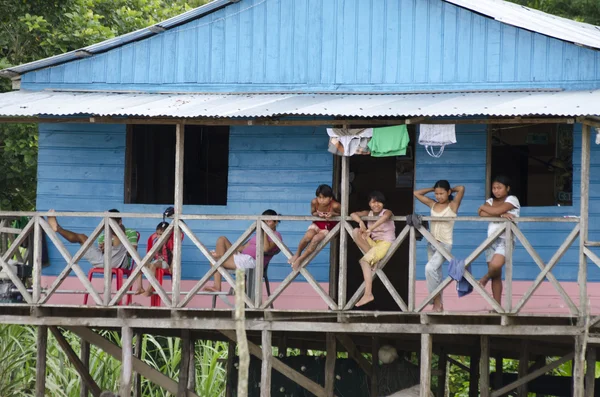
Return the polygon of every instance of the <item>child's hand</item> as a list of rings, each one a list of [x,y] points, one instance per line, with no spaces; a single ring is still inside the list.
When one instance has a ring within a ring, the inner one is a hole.
[[[513,215],[509,213],[507,213],[500,215],[501,218],[505,218],[511,220],[511,222],[514,218],[514,215]]]
[[[327,218],[328,216],[327,217],[328,213],[326,212],[322,212],[318,211],[317,214],[319,217],[323,218]]]
[[[366,225],[362,221],[359,223],[359,227],[361,231],[362,232],[364,233],[367,229]]]

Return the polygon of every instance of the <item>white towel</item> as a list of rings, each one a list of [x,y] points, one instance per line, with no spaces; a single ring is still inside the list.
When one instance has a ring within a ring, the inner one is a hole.
[[[444,124],[440,125],[432,124],[421,124],[418,143],[425,146],[427,153],[433,157],[439,158],[443,153],[445,146],[456,143],[455,125],[451,124]],[[438,153],[434,152],[436,147],[438,148]]]

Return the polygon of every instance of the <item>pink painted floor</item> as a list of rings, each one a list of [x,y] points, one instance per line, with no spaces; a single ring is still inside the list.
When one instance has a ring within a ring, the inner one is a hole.
[[[307,282],[294,282],[282,293],[274,303],[275,309],[282,310],[328,310],[327,306]],[[550,283],[544,282],[521,311],[521,313],[542,314],[569,314],[568,307]],[[475,292],[468,296],[458,299],[453,283],[446,290],[444,296],[444,309],[449,312],[486,312],[492,309],[484,299]],[[83,301],[83,294],[56,294],[49,300],[48,304],[75,305],[81,305]],[[600,314],[600,289],[598,283],[588,284],[588,295],[592,314]],[[532,283],[527,281],[514,281],[513,286],[513,306],[514,308]],[[187,307],[193,308],[210,308],[212,304],[212,296],[196,296]],[[560,283],[577,306],[579,301],[579,291],[578,284],[574,282],[566,283]],[[58,290],[83,290],[84,288],[76,277],[68,277]],[[425,281],[418,281],[416,290],[417,306],[428,296]],[[144,306],[150,306],[150,298],[134,296],[132,302]],[[195,283],[193,280],[184,280],[181,287],[181,291],[189,291]],[[94,278],[93,285],[96,290],[101,291],[103,287],[102,277]],[[45,288],[50,285],[56,277],[43,277],[42,284]],[[218,298],[216,307],[222,309],[231,307]],[[170,291],[171,285],[168,279],[164,284],[165,290]],[[279,284],[274,282],[270,284],[273,292]],[[228,290],[228,285],[223,281],[223,290]],[[328,285],[323,283],[322,288],[328,292]],[[89,304],[94,305],[93,299],[89,298]],[[263,294],[266,299],[266,290],[263,289]],[[424,311],[431,310],[429,305]],[[233,303],[232,297],[227,298]],[[144,286],[149,285],[144,280]],[[115,285],[113,281],[113,290]]]

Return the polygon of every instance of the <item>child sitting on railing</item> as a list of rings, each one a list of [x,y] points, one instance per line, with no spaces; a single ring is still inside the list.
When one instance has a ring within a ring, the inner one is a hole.
[[[381,192],[376,191],[369,193],[369,203],[370,211],[361,211],[352,213],[351,218],[360,225],[352,231],[354,240],[361,250],[366,253],[359,261],[363,274],[365,282],[365,291],[363,296],[356,304],[357,308],[375,300],[372,291],[372,275],[373,269],[378,262],[385,257],[395,238],[395,227],[392,212],[384,208],[385,204],[385,197]],[[378,221],[368,221],[366,225],[360,218],[364,216],[379,217]]]
[[[222,267],[229,270],[242,269],[252,269],[256,267],[256,251],[257,243],[255,234],[251,239],[239,248],[223,262]],[[263,268],[267,266],[273,257],[280,252],[279,248],[265,232],[264,234],[264,255]],[[219,260],[232,245],[232,244],[225,236],[221,236],[217,239],[216,248],[212,253],[215,260]],[[221,292],[222,275],[217,271],[214,276],[214,281],[213,286],[208,286],[203,288],[204,291],[215,292]],[[275,233],[280,240],[282,240],[281,234],[275,230],[279,221],[273,220],[264,220],[265,224]],[[276,211],[269,209],[262,213],[262,215],[269,216],[278,216]]]
[[[435,183],[434,188],[427,188],[414,191],[414,196],[422,203],[430,207],[431,217],[456,217],[463,197],[465,189],[462,185],[452,188],[447,180],[440,180]],[[428,244],[428,261],[425,267],[425,272],[428,290],[431,294],[441,283],[443,278],[442,269],[442,265],[445,261],[445,257],[430,244]],[[432,235],[449,254],[452,250],[454,221],[432,221],[430,225],[430,231]],[[443,311],[442,292],[433,298],[433,311],[438,312]],[[435,194],[435,201],[425,195],[432,192]],[[456,197],[452,197],[452,193],[456,193]]]
[[[505,176],[498,176],[493,180],[492,189],[492,193],[493,197],[487,200],[478,210],[479,216],[486,217],[498,217],[512,219],[520,215],[520,204],[518,198],[513,195],[509,195],[511,188],[511,183],[509,178]],[[500,304],[501,300],[503,286],[502,283],[502,268],[505,262],[506,246],[506,234],[503,232],[485,252],[486,258],[488,265],[488,272],[479,282],[483,288],[491,278],[492,284],[492,293],[495,300]],[[492,235],[500,229],[504,227],[504,223],[500,222],[490,222],[488,226],[488,236]]]

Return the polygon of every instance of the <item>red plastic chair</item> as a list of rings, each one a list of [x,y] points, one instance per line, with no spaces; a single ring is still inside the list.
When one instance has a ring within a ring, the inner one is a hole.
[[[168,277],[172,278],[172,276],[171,272],[167,269],[158,268],[155,275],[158,282],[162,287],[164,277]],[[154,293],[151,297],[151,306],[153,307],[157,307],[161,306],[162,301],[159,295],[155,292]]]
[[[130,269],[115,268],[111,269],[111,280],[116,277],[116,285],[117,291],[120,290],[123,284],[123,280],[126,276],[128,278],[131,274],[131,269],[134,269],[135,263],[132,259],[132,265]],[[91,268],[88,274],[88,278],[90,282],[91,282],[95,274],[99,274],[104,275],[104,268]],[[127,293],[126,300],[126,305],[132,304],[132,295]],[[85,293],[83,304],[87,305],[89,294]],[[136,231],[137,235],[137,241],[139,242],[140,237],[140,233]],[[128,290],[131,291],[133,286],[133,283]],[[122,305],[122,298],[118,304],[118,305]]]

